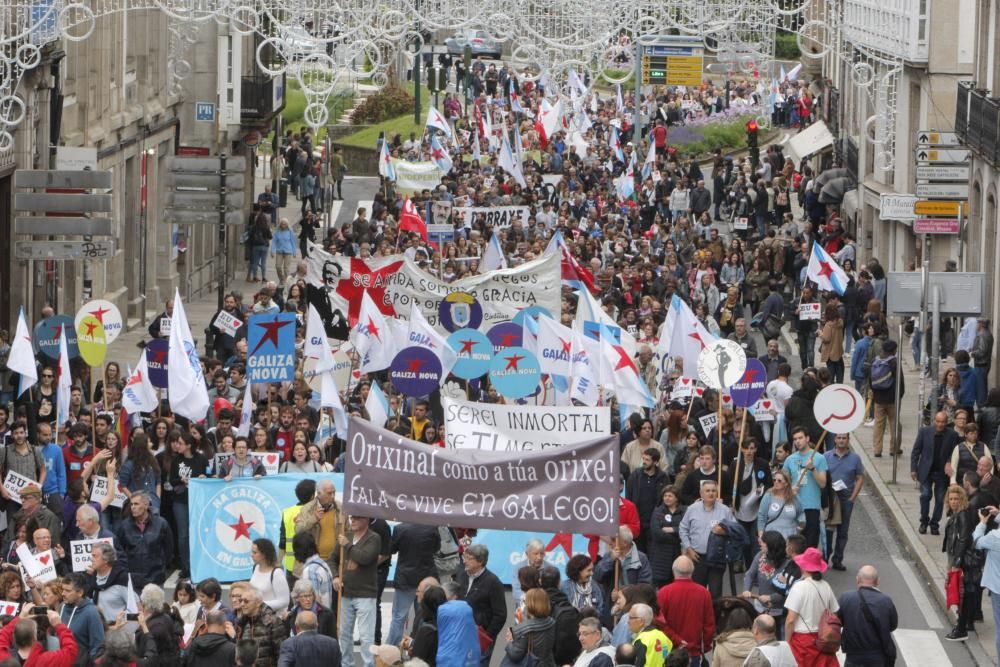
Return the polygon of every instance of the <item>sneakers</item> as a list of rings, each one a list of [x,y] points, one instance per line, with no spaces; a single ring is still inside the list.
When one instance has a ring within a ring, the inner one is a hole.
[[[874,419],[870,419],[872,420],[868,420],[864,421],[863,425],[866,427],[873,427],[875,422],[874,423]]]
[[[946,641],[953,641],[958,642],[965,641],[968,637],[968,633],[964,630],[962,630],[957,626],[951,630],[945,637]]]
[[[939,536],[940,534],[939,527],[937,526],[931,526],[930,531],[932,536]]]
[[[918,531],[922,535],[927,533],[928,525],[927,523],[921,522],[919,526]]]

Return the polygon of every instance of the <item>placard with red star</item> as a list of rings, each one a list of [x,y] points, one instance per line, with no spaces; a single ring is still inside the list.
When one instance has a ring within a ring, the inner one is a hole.
[[[247,368],[248,378],[251,383],[285,382],[293,380],[296,362],[295,344],[296,318],[295,313],[281,313],[276,315],[270,314],[262,314],[252,315],[248,321],[248,349]]]

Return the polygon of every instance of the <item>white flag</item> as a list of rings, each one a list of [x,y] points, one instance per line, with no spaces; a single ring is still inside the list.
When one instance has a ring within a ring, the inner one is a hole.
[[[370,387],[370,391],[366,400],[365,407],[370,419],[371,423],[379,427],[383,427],[388,419],[389,405],[385,396],[378,384],[373,382]]]
[[[442,368],[440,383],[442,385],[453,367],[457,361],[457,353],[447,342],[446,338],[427,322],[416,303],[412,301],[409,321],[408,340],[407,345],[426,348],[433,352],[441,362]]]
[[[168,393],[170,405],[173,412],[195,422],[205,420],[210,403],[199,358],[182,303],[179,288],[175,294],[168,349]]]
[[[58,377],[57,392],[57,424],[61,426],[65,425],[69,419],[72,382],[66,335],[66,326],[60,328],[59,359],[57,373]]]
[[[363,292],[362,301],[357,323],[351,333],[351,340],[360,358],[360,368],[362,372],[372,372],[382,370],[389,367],[396,351],[390,332],[390,328],[387,320],[367,292]]]
[[[433,107],[429,107],[427,119],[425,126],[441,130],[444,134],[450,138],[452,137],[452,133],[451,128],[444,116]]]
[[[682,376],[692,379],[698,379],[698,359],[702,350],[709,344],[717,339],[698,320],[687,304],[679,298],[675,297],[671,304],[677,311],[672,330],[669,351],[671,358],[683,360]]]
[[[243,399],[240,420],[237,430],[237,436],[248,437],[251,425],[253,411],[255,406],[252,395],[252,384],[247,381]]]
[[[8,358],[8,369],[19,374],[19,384],[18,397],[38,381],[36,360],[34,354],[31,333],[26,321],[23,308],[20,308],[15,335],[11,342],[11,347]]]
[[[134,589],[131,576],[131,573],[128,574],[127,588],[126,607],[126,613],[137,614],[139,613],[138,604],[138,597]]]
[[[146,355],[144,350],[140,355],[140,360],[135,369],[130,375],[122,392],[122,405],[128,414],[133,414],[141,412],[151,412],[156,410],[159,401],[156,389],[151,383],[148,376],[148,368]]]
[[[513,152],[506,133],[503,133],[501,146],[498,158],[498,165],[505,171],[523,188],[527,187],[525,178],[520,164],[518,164]]]
[[[507,268],[507,262],[499,242],[498,236],[495,232],[491,237],[484,252],[479,265],[479,273],[484,273],[495,270]]]
[[[311,303],[307,310],[306,331],[303,353],[306,359],[313,359],[317,361],[314,372],[318,373],[332,369],[336,365],[329,351],[329,347],[323,322],[318,312]]]

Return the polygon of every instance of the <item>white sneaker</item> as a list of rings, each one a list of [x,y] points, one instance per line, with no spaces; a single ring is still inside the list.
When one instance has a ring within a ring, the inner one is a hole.
[[[866,427],[873,427],[875,423],[876,422],[872,419],[873,420],[866,420],[863,425]]]

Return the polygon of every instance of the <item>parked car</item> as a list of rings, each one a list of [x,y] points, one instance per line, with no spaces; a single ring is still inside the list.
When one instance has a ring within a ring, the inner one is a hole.
[[[462,55],[466,44],[470,45],[473,56],[479,56],[500,59],[502,50],[501,44],[490,36],[485,30],[471,30],[461,33],[457,33],[444,41],[449,53],[455,55]]]
[[[282,38],[288,48],[290,54],[305,55],[324,50],[321,42],[311,35],[304,27],[296,25],[286,26],[282,31]]]

